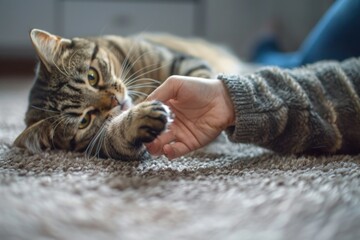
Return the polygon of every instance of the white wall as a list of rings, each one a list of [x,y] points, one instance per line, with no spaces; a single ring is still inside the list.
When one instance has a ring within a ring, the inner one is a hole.
[[[34,55],[29,38],[28,33],[31,28],[41,28],[57,34],[64,34],[68,37],[73,37],[78,31],[78,35],[91,35],[115,33],[130,34],[136,31],[148,30],[165,31],[185,36],[196,35],[230,46],[235,52],[244,57],[248,56],[250,49],[258,35],[271,23],[275,23],[277,33],[283,46],[288,50],[293,50],[298,46],[310,30],[330,5],[333,0],[185,0],[181,1],[175,0],[95,0],[0,0],[0,57],[9,56],[30,56]],[[116,27],[117,20],[120,25]]]

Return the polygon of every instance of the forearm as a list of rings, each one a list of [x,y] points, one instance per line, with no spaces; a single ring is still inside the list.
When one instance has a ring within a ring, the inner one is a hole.
[[[360,105],[359,94],[360,74],[360,59],[353,59],[346,62],[340,63],[332,62],[310,65],[304,68],[291,70],[282,70],[278,68],[265,68],[253,74],[242,76],[218,76],[226,85],[234,105],[236,117],[235,125],[227,129],[227,133],[231,141],[256,144],[282,153],[323,152],[360,152]]]

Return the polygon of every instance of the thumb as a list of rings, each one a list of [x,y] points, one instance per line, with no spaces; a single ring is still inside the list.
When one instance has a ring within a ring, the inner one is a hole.
[[[157,100],[163,102],[176,98],[179,89],[181,85],[181,81],[176,77],[178,76],[172,76],[167,79],[157,88],[148,96],[146,100],[148,101],[153,100]]]

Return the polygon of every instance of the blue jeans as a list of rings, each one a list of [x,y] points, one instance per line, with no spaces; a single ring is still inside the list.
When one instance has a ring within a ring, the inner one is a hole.
[[[265,42],[255,50],[253,62],[264,65],[275,65],[288,68],[295,67],[322,60],[343,60],[347,58],[360,56],[360,0],[337,0],[330,8],[311,32],[300,47],[298,51],[289,53],[283,53],[278,51],[275,43]]]

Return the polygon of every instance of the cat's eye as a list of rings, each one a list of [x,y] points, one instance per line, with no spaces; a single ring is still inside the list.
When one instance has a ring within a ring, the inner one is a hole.
[[[91,115],[90,113],[86,113],[86,114],[81,120],[79,124],[79,128],[78,126],[79,129],[83,129],[87,127],[87,125],[88,127],[91,121]]]
[[[99,75],[97,71],[93,68],[92,67],[88,70],[87,77],[88,81],[91,86],[96,87],[98,85],[99,81]]]

